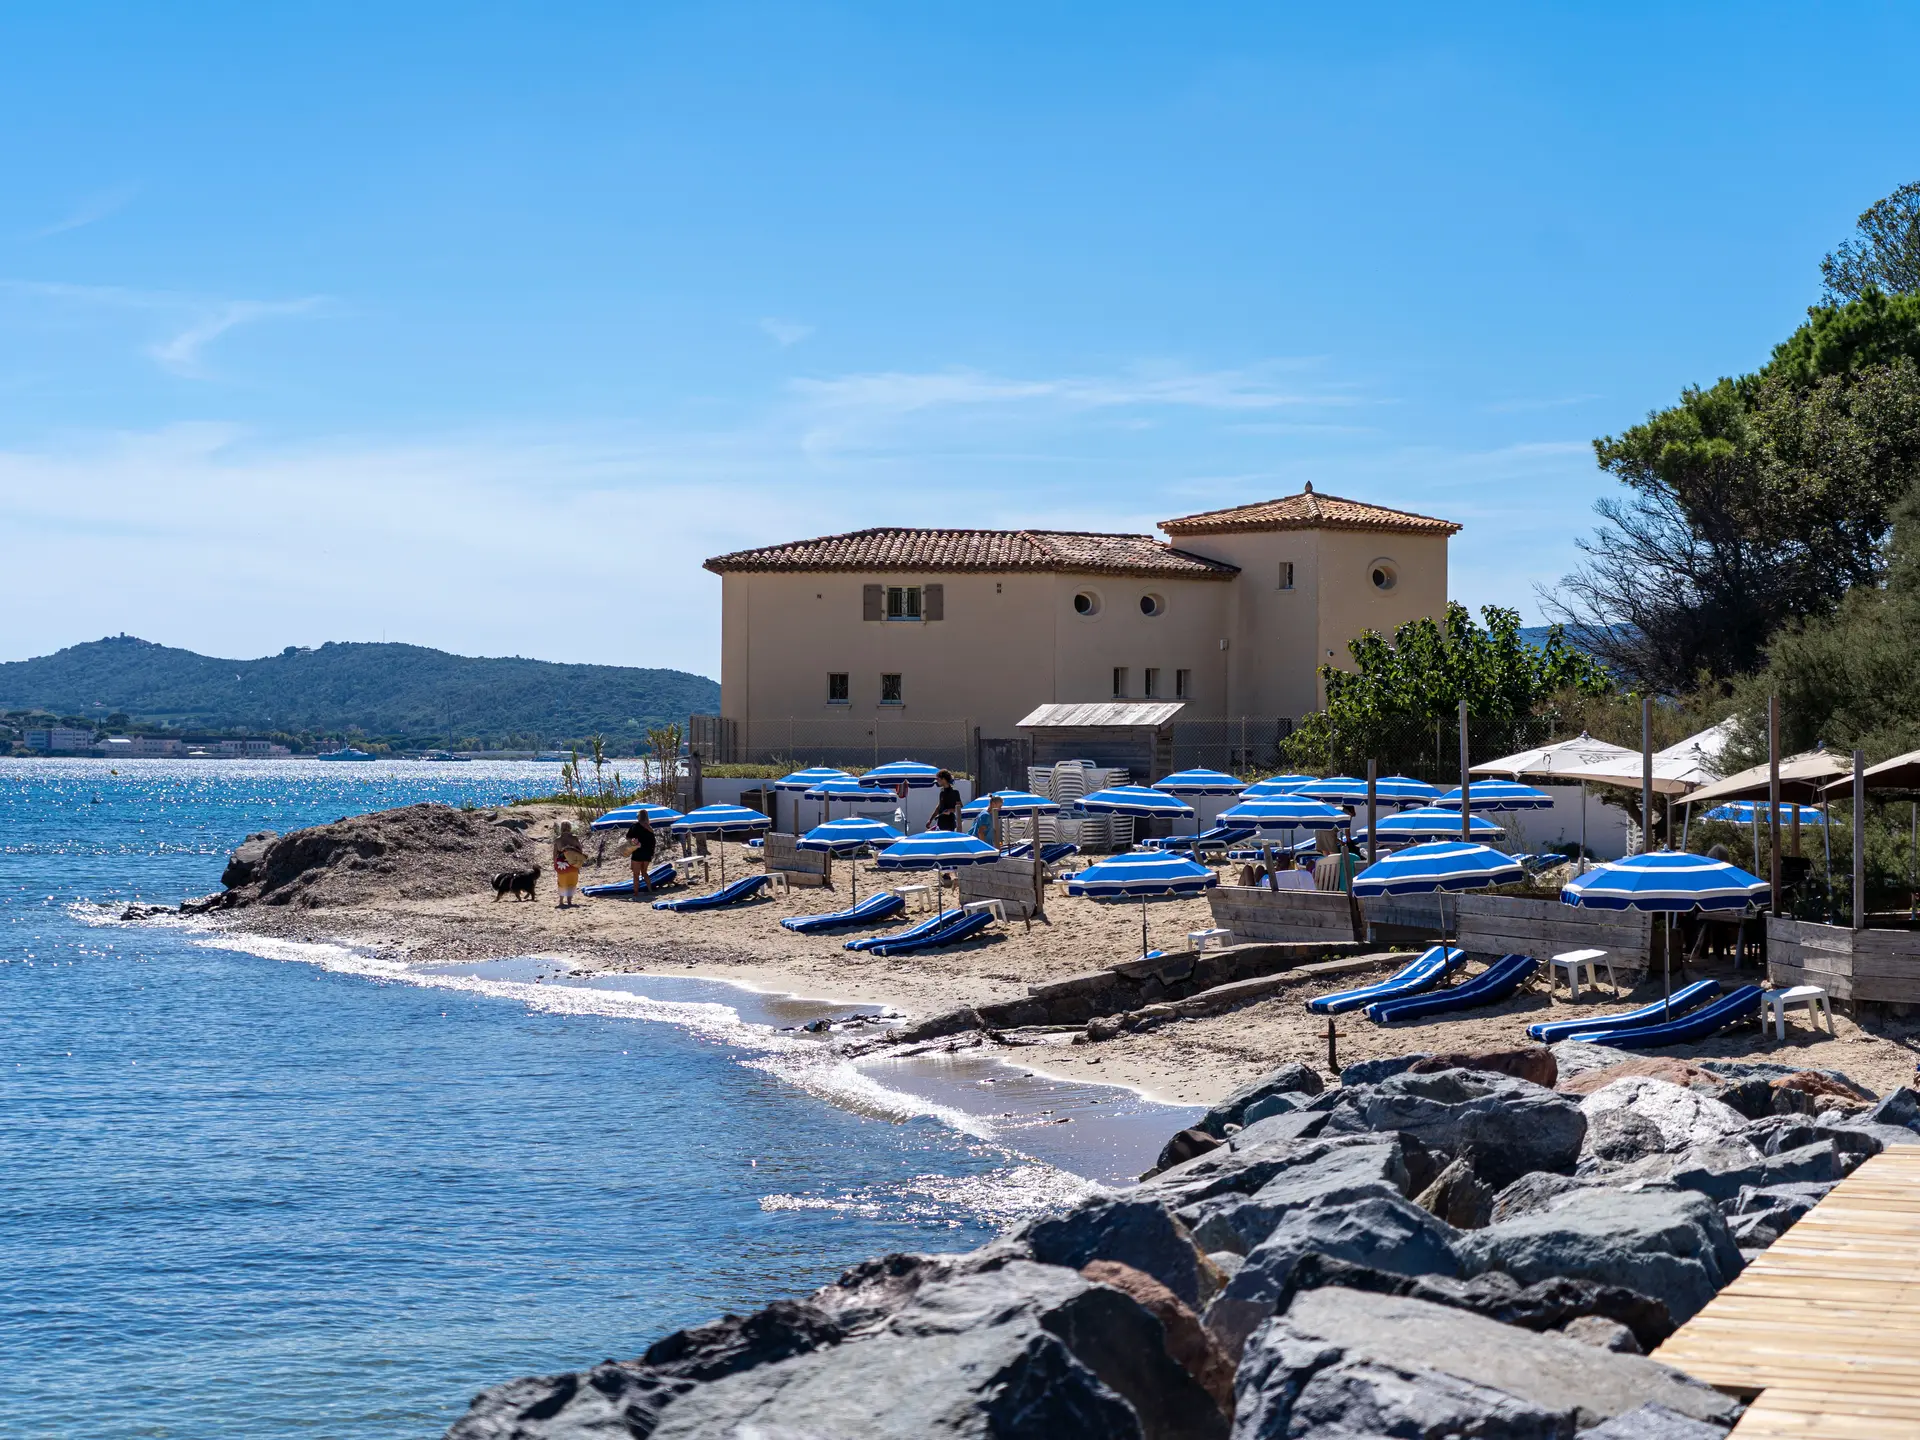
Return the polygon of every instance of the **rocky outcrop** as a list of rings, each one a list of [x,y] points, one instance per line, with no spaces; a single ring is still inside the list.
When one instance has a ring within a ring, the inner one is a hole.
[[[221,877],[221,884],[230,889],[252,883],[258,874],[271,845],[280,838],[278,832],[262,831],[249,834],[231,853]]]
[[[1488,1183],[1498,1188],[1531,1171],[1569,1169],[1578,1157],[1587,1127],[1579,1106],[1568,1097],[1524,1080],[1488,1072],[1453,1069],[1432,1073],[1401,1073],[1372,1085],[1344,1088],[1323,1133],[1405,1131],[1448,1157],[1471,1153],[1477,1173]]]

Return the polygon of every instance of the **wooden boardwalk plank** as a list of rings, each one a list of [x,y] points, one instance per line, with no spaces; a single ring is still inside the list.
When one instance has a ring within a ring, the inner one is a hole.
[[[1920,1149],[1919,1145],[1889,1149],[1865,1162],[1654,1353],[1653,1357],[1734,1394],[1757,1395],[1733,1433],[1734,1440],[1887,1440],[1920,1436]]]

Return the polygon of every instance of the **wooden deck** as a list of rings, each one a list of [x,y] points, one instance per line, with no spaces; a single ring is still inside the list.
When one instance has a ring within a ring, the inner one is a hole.
[[[1920,1144],[1892,1148],[1865,1162],[1654,1353],[1656,1358],[1731,1394],[1757,1398],[1732,1433],[1734,1440],[1870,1440],[1920,1437]]]

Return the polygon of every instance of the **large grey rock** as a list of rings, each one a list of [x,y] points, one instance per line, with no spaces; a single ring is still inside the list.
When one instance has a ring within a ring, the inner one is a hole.
[[[1491,1221],[1491,1210],[1494,1192],[1474,1171],[1470,1157],[1462,1156],[1452,1161],[1437,1173],[1432,1182],[1412,1196],[1415,1203],[1457,1229],[1482,1228]]]
[[[1419,1300],[1335,1288],[1306,1292],[1248,1340],[1236,1388],[1235,1440],[1392,1436],[1433,1440],[1461,1436],[1563,1440],[1574,1428],[1595,1426],[1653,1403],[1691,1418],[1723,1424],[1738,1415],[1738,1403],[1666,1366],[1640,1356],[1613,1353],[1557,1335],[1533,1333]]]
[[[872,1335],[695,1386],[666,1407],[654,1434],[657,1440],[737,1440],[744,1436],[832,1436],[839,1440],[909,1440],[913,1437],[1167,1437],[1224,1436],[1227,1422],[1199,1384],[1167,1355],[1160,1323],[1127,1296],[1061,1268],[1015,1261],[998,1270],[928,1285]]]
[[[1563,1275],[1624,1287],[1663,1301],[1676,1323],[1684,1323],[1742,1268],[1739,1250],[1717,1208],[1703,1196],[1686,1191],[1624,1191],[1595,1187],[1574,1189],[1556,1198],[1547,1209],[1494,1223],[1486,1229],[1461,1233],[1454,1247],[1469,1274],[1498,1268],[1525,1284]]]
[[[1390,1077],[1406,1072],[1414,1065],[1430,1057],[1430,1052],[1422,1051],[1398,1056],[1358,1061],[1341,1070],[1339,1080],[1343,1088],[1370,1086]]]
[[[1192,1226],[1193,1239],[1207,1251],[1226,1250],[1245,1255],[1267,1238],[1286,1212],[1317,1202],[1346,1202],[1372,1195],[1403,1196],[1407,1183],[1407,1173],[1398,1137],[1386,1137],[1386,1143],[1318,1147],[1318,1153],[1304,1152],[1296,1162],[1280,1170],[1251,1196],[1228,1195],[1201,1202],[1179,1212]]]
[[[1593,1159],[1606,1163],[1627,1163],[1661,1153],[1667,1149],[1666,1139],[1659,1127],[1651,1120],[1624,1106],[1604,1109],[1588,1115],[1588,1126],[1581,1156],[1582,1160]]]
[[[1549,1209],[1563,1196],[1573,1191],[1607,1186],[1604,1179],[1562,1175],[1551,1172],[1534,1172],[1520,1178],[1497,1193],[1493,1200],[1489,1223],[1496,1223]]]
[[[1724,1425],[1683,1415],[1658,1404],[1649,1404],[1615,1417],[1598,1426],[1580,1432],[1578,1440],[1722,1440],[1728,1432]]]
[[[221,876],[221,884],[229,889],[248,884],[259,878],[261,866],[271,845],[280,838],[278,832],[262,831],[248,834],[230,854],[228,862]]]
[[[1897,1088],[1860,1115],[1859,1120],[1873,1124],[1906,1128],[1920,1133],[1920,1094],[1907,1086]]]
[[[1744,1250],[1763,1250],[1772,1244],[1826,1195],[1832,1186],[1817,1184],[1785,1184],[1744,1189],[1733,1200],[1723,1203],[1722,1208],[1736,1243]]]
[[[1667,1150],[1711,1142],[1736,1133],[1749,1121],[1739,1112],[1712,1097],[1673,1082],[1637,1074],[1612,1081],[1583,1098],[1579,1106],[1589,1120],[1605,1110],[1624,1109],[1652,1123],[1659,1130]]]
[[[1323,1154],[1327,1144],[1316,1136],[1328,1118],[1325,1114],[1293,1114],[1271,1118],[1237,1134],[1216,1149],[1144,1180],[1136,1193],[1157,1198],[1178,1211],[1208,1197],[1230,1193],[1251,1194],[1283,1169],[1298,1163],[1302,1156]],[[1346,1137],[1336,1143],[1370,1143],[1375,1137]]]
[[[1324,1088],[1324,1082],[1318,1073],[1310,1067],[1295,1061],[1269,1073],[1241,1088],[1213,1107],[1196,1123],[1196,1127],[1218,1137],[1225,1137],[1227,1126],[1247,1123],[1246,1110],[1264,1100],[1281,1095],[1317,1096]]]
[[[1489,1184],[1499,1189],[1532,1170],[1568,1170],[1576,1161],[1586,1131],[1586,1118],[1571,1098],[1523,1080],[1495,1073],[1454,1069],[1427,1074],[1403,1073],[1343,1096],[1322,1135],[1366,1130],[1408,1132],[1427,1146],[1454,1157],[1470,1153],[1476,1172]]]
[[[1850,1117],[1838,1112],[1828,1112],[1817,1118],[1819,1127],[1832,1133],[1837,1144],[1850,1149],[1864,1147],[1870,1143],[1884,1149],[1890,1146],[1915,1144],[1915,1132],[1905,1127],[1872,1122],[1858,1116]]]
[[[1582,1178],[1595,1178],[1619,1188],[1636,1182],[1661,1181],[1675,1189],[1692,1190],[1720,1203],[1735,1198],[1743,1189],[1785,1184],[1819,1183],[1831,1186],[1845,1175],[1839,1152],[1830,1135],[1822,1134],[1815,1140],[1773,1156],[1761,1155],[1743,1138],[1695,1146],[1674,1154],[1661,1154],[1628,1165],[1590,1171],[1583,1165]]]
[[[1568,1040],[1556,1043],[1550,1047],[1556,1062],[1559,1084],[1563,1085],[1583,1074],[1597,1070],[1609,1069],[1622,1063],[1623,1051],[1589,1042]]]
[[[1185,1226],[1156,1199],[1130,1197],[1090,1197],[1063,1214],[1041,1218],[1029,1224],[1013,1238],[1026,1246],[1035,1260],[1076,1270],[1098,1259],[1123,1263],[1161,1282],[1188,1306],[1197,1307],[1202,1302],[1200,1276],[1201,1258]]]

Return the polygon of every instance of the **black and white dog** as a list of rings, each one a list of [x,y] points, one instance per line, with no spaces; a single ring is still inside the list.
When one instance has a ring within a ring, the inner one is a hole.
[[[494,878],[495,901],[510,893],[528,900],[536,899],[535,892],[540,871],[536,868],[499,872]]]

